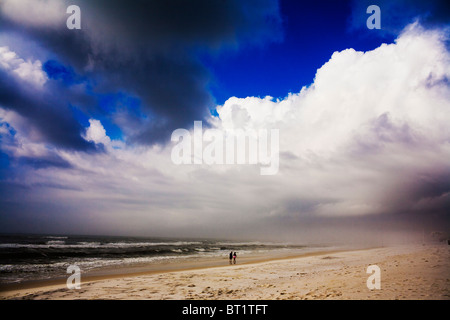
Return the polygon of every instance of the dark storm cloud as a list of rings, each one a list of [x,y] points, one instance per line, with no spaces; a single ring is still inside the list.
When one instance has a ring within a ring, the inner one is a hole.
[[[214,105],[214,100],[208,90],[209,72],[198,60],[198,53],[215,52],[224,48],[237,48],[242,45],[263,43],[269,39],[279,39],[281,22],[277,0],[232,0],[228,1],[216,0],[206,0],[190,1],[184,0],[150,1],[139,0],[133,1],[107,0],[87,1],[79,0],[65,3],[78,5],[81,9],[82,30],[67,30],[64,19],[54,25],[29,25],[14,21],[5,16],[3,26],[5,30],[18,31],[35,40],[56,54],[61,61],[74,67],[79,74],[87,75],[96,82],[95,91],[101,93],[125,91],[140,98],[142,102],[142,108],[151,120],[139,129],[130,140],[151,144],[167,140],[174,129],[192,126],[193,121],[202,119]]]
[[[416,202],[415,208],[420,211],[421,210],[426,212],[424,213],[435,213],[444,215],[448,218],[450,215],[450,168],[447,167],[437,171],[419,174],[415,184],[412,189],[411,196],[411,201]]]
[[[84,133],[84,128],[73,118],[68,103],[62,100],[63,95],[58,95],[54,96],[45,92],[37,92],[31,88],[32,86],[18,81],[0,68],[0,104],[3,108],[13,110],[29,121],[31,127],[35,128],[39,133],[40,137],[29,137],[33,140],[45,140],[41,142],[48,142],[55,146],[74,150],[85,151],[95,151],[95,146],[82,138],[82,133]]]
[[[51,156],[41,157],[40,158],[36,157],[23,157],[19,158],[19,161],[20,165],[27,165],[32,167],[36,169],[39,169],[53,167],[65,169],[72,168],[72,164],[71,164],[65,160],[58,156],[52,154]]]

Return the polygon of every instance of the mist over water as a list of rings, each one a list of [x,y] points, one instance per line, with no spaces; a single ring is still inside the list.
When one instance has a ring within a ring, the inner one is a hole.
[[[168,263],[177,263],[197,261],[204,259],[215,259],[227,266],[230,251],[237,252],[239,258],[258,255],[268,257],[284,253],[293,255],[325,250],[376,247],[395,245],[418,244],[441,241],[445,241],[450,237],[443,226],[413,223],[409,225],[402,223],[375,223],[371,221],[371,229],[359,219],[354,218],[341,221],[335,224],[312,224],[305,223],[302,227],[273,224],[271,230],[254,228],[245,230],[235,229],[236,232],[240,231],[247,236],[247,240],[239,240],[238,236],[220,239],[186,237],[182,238],[129,236],[102,236],[60,235],[6,234],[0,235],[0,284],[20,283],[25,281],[61,278],[67,278],[67,268],[70,264],[79,266],[83,273],[113,268],[146,267],[163,266]]]

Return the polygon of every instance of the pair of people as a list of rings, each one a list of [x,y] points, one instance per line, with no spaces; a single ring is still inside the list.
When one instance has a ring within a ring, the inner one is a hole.
[[[235,251],[234,254],[232,250],[229,255],[229,263],[232,264],[236,264],[236,259],[237,255]]]

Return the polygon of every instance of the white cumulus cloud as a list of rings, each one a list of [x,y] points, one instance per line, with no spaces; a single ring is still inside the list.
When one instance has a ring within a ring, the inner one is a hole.
[[[42,87],[46,82],[48,78],[46,74],[42,69],[42,65],[41,61],[37,60],[33,61],[29,60],[26,61],[20,57],[13,51],[12,51],[7,47],[0,47],[0,67],[9,73],[22,81],[32,84],[38,87]]]
[[[85,139],[88,141],[92,141],[96,143],[101,143],[105,145],[110,145],[111,141],[111,139],[106,135],[106,131],[100,121],[95,119],[90,119],[89,121],[90,125],[88,129],[86,131]]]
[[[217,109],[221,121],[213,120],[214,125],[227,129],[244,126],[248,129],[275,128],[280,129],[280,176],[277,182],[284,188],[279,188],[277,194],[285,198],[317,202],[316,206],[308,207],[308,211],[329,216],[377,214],[402,210],[407,211],[414,207],[414,190],[422,188],[420,175],[434,181],[427,187],[438,192],[430,197],[442,197],[439,192],[442,182],[436,176],[450,174],[450,164],[445,159],[450,159],[450,56],[445,46],[446,33],[435,30],[425,30],[417,24],[411,24],[399,37],[394,44],[385,44],[371,51],[361,52],[349,49],[334,53],[328,62],[318,70],[313,83],[297,94],[290,94],[284,99],[275,101],[270,97],[231,98]]]
[[[245,122],[246,128],[277,127],[281,130],[283,148],[300,156],[304,155],[308,150],[318,153],[323,152],[332,152],[348,143],[368,129],[371,123],[380,117],[386,116],[396,126],[408,125],[415,134],[446,140],[450,135],[450,129],[445,120],[449,115],[449,94],[448,81],[450,74],[450,66],[449,55],[443,42],[444,36],[440,31],[426,31],[415,23],[407,28],[394,44],[384,44],[372,51],[360,52],[350,49],[334,53],[329,61],[317,71],[313,84],[297,94],[292,94],[280,101],[273,101],[272,97],[260,98],[255,97],[241,98],[232,97],[217,109],[221,121],[218,125],[228,129]],[[239,114],[246,114],[245,120],[236,120],[242,118]]]

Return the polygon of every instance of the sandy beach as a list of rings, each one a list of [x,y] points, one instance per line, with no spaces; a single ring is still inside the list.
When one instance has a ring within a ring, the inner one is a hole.
[[[0,299],[48,299],[52,300],[95,299],[143,299],[158,300],[183,299],[206,300],[229,299],[269,300],[278,299],[294,300],[305,299],[402,299],[450,299],[450,246],[443,244],[415,245],[376,248],[370,249],[309,254],[304,256],[240,264],[228,265],[228,260],[222,267],[208,267],[177,271],[156,272],[100,278],[94,280],[82,281],[80,289],[68,289],[64,283],[28,288],[13,288],[0,292]],[[369,265],[377,265],[380,269],[380,289],[369,289],[366,282],[371,274],[366,273]]]

